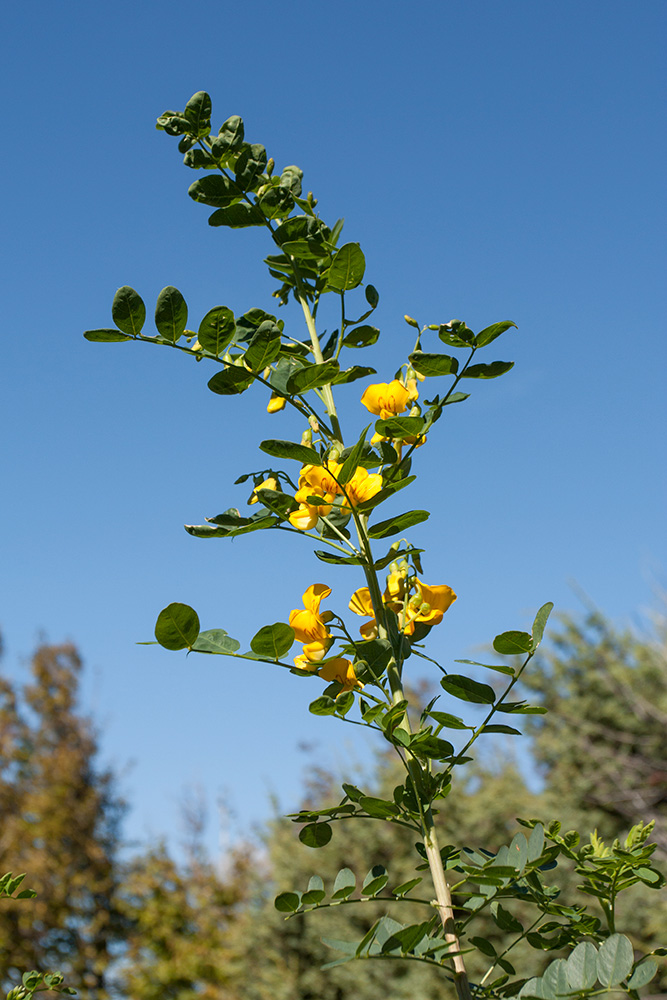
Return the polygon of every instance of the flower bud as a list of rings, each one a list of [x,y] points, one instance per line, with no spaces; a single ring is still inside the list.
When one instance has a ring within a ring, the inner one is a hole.
[[[274,158],[270,158],[266,165],[265,171],[268,176],[271,176],[273,172],[275,166],[275,162]]]
[[[312,431],[309,429],[307,429],[302,433],[301,442],[302,445],[308,447],[312,447]]]
[[[406,314],[405,313],[404,319],[407,324],[419,330],[419,325],[417,321],[413,318]]]

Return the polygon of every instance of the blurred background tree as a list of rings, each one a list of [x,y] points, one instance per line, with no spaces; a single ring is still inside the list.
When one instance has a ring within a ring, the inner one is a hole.
[[[121,803],[114,794],[111,773],[95,769],[97,747],[89,722],[76,715],[76,690],[81,663],[72,646],[40,648],[33,661],[33,682],[21,693],[3,680],[0,716],[0,804],[3,820],[0,842],[0,869],[27,870],[39,898],[0,911],[0,969],[4,979],[12,967],[61,967],[73,971],[72,984],[91,1000],[112,995],[141,1000],[294,1000],[360,1000],[390,993],[392,1000],[442,997],[443,978],[419,963],[398,962],[390,968],[374,962],[334,968],[321,977],[320,965],[337,957],[320,938],[358,939],[382,911],[378,902],[339,906],[335,912],[285,920],[273,907],[274,894],[285,889],[305,889],[314,868],[332,880],[339,869],[348,866],[362,879],[370,858],[388,868],[394,883],[413,877],[410,832],[381,821],[339,827],[329,845],[316,853],[298,842],[296,826],[279,817],[267,824],[261,845],[241,844],[223,859],[210,859],[202,845],[202,819],[195,809],[188,812],[189,841],[184,855],[173,856],[164,844],[156,844],[121,865],[118,856]],[[549,710],[547,717],[529,717],[520,758],[514,757],[518,741],[504,738],[481,749],[467,781],[442,802],[439,818],[441,843],[459,841],[492,850],[509,841],[517,829],[516,817],[556,818],[585,835],[594,828],[608,841],[625,834],[637,820],[652,820],[663,861],[667,855],[667,653],[663,622],[649,638],[617,630],[596,611],[582,617],[565,616],[526,683]],[[619,925],[644,950],[663,943],[667,906],[665,899],[637,886]],[[301,804],[313,808],[335,799],[341,776],[311,764]],[[371,773],[348,779],[387,797],[402,778],[389,756],[379,755]],[[533,975],[553,957],[523,945],[512,954],[517,968]],[[569,901],[588,902],[565,871],[553,876]],[[490,917],[476,930],[501,947],[504,935]],[[397,919],[423,919],[424,907],[405,903]],[[667,975],[652,984],[653,995],[667,988]],[[481,963],[472,977],[485,973]],[[526,917],[513,903],[518,919]]]
[[[90,721],[77,713],[77,693],[82,663],[74,645],[66,644],[40,646],[31,662],[32,681],[21,691],[0,677],[0,871],[29,872],[28,886],[37,891],[37,898],[20,902],[7,901],[0,911],[0,982],[17,982],[17,973],[32,969],[67,969],[69,984],[93,1000],[108,998],[108,968],[125,934],[124,922],[114,902],[119,878],[118,854],[123,803],[116,794],[111,771],[97,768],[97,739]]]

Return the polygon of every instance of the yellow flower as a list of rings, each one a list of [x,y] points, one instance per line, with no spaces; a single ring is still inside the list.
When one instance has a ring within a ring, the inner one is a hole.
[[[314,527],[319,519],[318,508],[304,503],[300,503],[299,508],[289,514],[289,520],[293,527],[299,530],[307,531]]]
[[[337,495],[341,494],[342,490],[335,478],[339,475],[342,465],[334,461],[328,461],[323,466],[307,465],[302,467],[299,479],[299,489],[308,487],[311,495],[324,496],[329,503]]]
[[[417,593],[408,601],[408,613],[409,619],[402,630],[409,635],[413,633],[415,623],[420,622],[431,626],[439,624],[443,618],[444,614],[458,597],[451,588],[445,585],[439,585],[429,586],[417,580]]]
[[[304,645],[302,653],[294,658],[294,663],[298,668],[312,672],[316,670],[318,662],[324,659],[328,650],[334,640],[331,637],[324,641],[317,641],[310,643]]]
[[[383,604],[398,614],[399,624],[403,621],[402,630],[406,635],[413,635],[416,621],[433,626],[440,623],[446,611],[457,598],[452,589],[445,585],[430,586],[417,581],[415,595],[408,600],[405,608],[405,582],[402,574],[395,572],[389,575],[385,592],[383,596]],[[359,628],[361,633],[366,639],[377,637],[377,623],[368,588],[359,588],[352,596],[348,606],[354,613],[372,619]]]
[[[405,411],[408,405],[410,394],[400,381],[394,380],[390,383],[380,383],[369,386],[362,395],[361,402],[370,412],[378,415],[383,419],[388,419]]]
[[[355,507],[376,495],[382,488],[382,476],[377,473],[369,474],[366,468],[358,466],[352,477],[345,486],[345,492],[350,505]]]
[[[342,657],[338,657],[330,660],[318,670],[318,675],[328,682],[336,681],[342,685],[342,691],[349,691],[361,685],[357,679],[351,661]]]
[[[267,412],[271,414],[278,412],[285,408],[286,402],[286,397],[273,393],[270,398],[267,408]]]
[[[269,477],[257,486],[253,490],[250,500],[248,501],[249,505],[257,504],[259,497],[258,492],[263,489],[269,489],[273,491],[279,491],[279,485],[277,481],[274,477]]]
[[[290,612],[289,623],[295,633],[296,640],[305,644],[318,643],[323,643],[331,638],[327,625],[332,616],[331,612],[320,613],[320,602],[331,594],[331,588],[323,584],[314,584],[307,589],[303,596],[304,609],[295,609]]]

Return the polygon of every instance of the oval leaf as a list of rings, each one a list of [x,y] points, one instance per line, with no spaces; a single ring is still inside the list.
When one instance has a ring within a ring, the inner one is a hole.
[[[229,365],[228,367],[214,375],[208,382],[208,388],[213,392],[217,394],[226,395],[239,394],[249,387],[254,380],[254,376],[243,367],[233,365]]]
[[[222,629],[211,629],[199,633],[197,639],[192,648],[196,652],[226,655],[234,653],[240,648],[240,644],[237,640],[230,637],[226,631]]]
[[[188,190],[189,196],[197,202],[216,208],[226,208],[242,197],[242,192],[232,180],[224,175],[212,174],[199,178],[191,184]]]
[[[339,373],[339,365],[337,361],[330,360],[320,364],[314,364],[301,368],[291,375],[287,382],[287,391],[292,394],[302,393],[314,388],[330,384]]]
[[[352,348],[362,348],[376,343],[380,334],[379,328],[371,325],[363,325],[354,328],[346,333],[342,345]]]
[[[129,286],[122,286],[115,294],[112,306],[112,317],[117,326],[124,333],[136,337],[141,331],[145,322],[146,314],[145,304],[137,292]]]
[[[460,700],[481,704],[493,704],[496,697],[493,688],[486,684],[475,681],[463,675],[450,675],[441,678],[440,683],[444,690]]]
[[[504,321],[492,325],[484,329],[477,334],[474,339],[475,346],[479,348],[487,345],[509,329],[518,325],[511,321]]]
[[[197,639],[200,629],[200,622],[197,614],[190,606],[179,603],[172,603],[160,612],[155,627],[155,636],[159,644],[170,650],[178,650],[192,647]]]
[[[514,362],[509,362],[497,361],[489,364],[479,364],[470,366],[461,373],[461,377],[468,378],[478,378],[487,379],[499,377],[507,372],[514,366]]]
[[[319,454],[316,450],[303,445],[281,440],[270,439],[261,442],[259,446],[261,450],[270,455],[282,459],[287,458],[297,460],[303,465],[309,464],[318,466],[322,465],[322,460]]]
[[[250,340],[245,356],[245,363],[255,371],[260,371],[277,358],[280,351],[281,337],[281,332],[279,327],[271,321],[264,321]]]
[[[422,511],[417,510],[410,511],[387,520],[379,522],[368,529],[368,535],[372,538],[384,538],[403,531],[428,519],[430,515],[428,511]]]
[[[538,611],[535,617],[531,631],[532,633],[532,648],[536,649],[542,641],[544,630],[550,614],[554,607],[553,602],[546,602]]]
[[[635,970],[632,975],[628,983],[628,988],[637,990],[645,986],[653,979],[657,972],[658,966],[654,959],[648,958],[636,966]]]
[[[414,437],[418,437],[422,432],[425,425],[424,418],[416,416],[414,417],[406,416],[404,417],[395,417],[376,421],[375,427],[376,433],[384,437],[395,439],[402,439]]]
[[[234,314],[230,309],[224,306],[217,306],[207,312],[199,325],[198,338],[201,347],[212,354],[220,355],[233,339],[236,330]]]
[[[155,315],[155,324],[162,337],[174,343],[180,338],[186,326],[188,314],[187,306],[184,298],[180,291],[173,286],[166,286],[160,293],[157,300]]]
[[[299,838],[301,842],[310,847],[315,848],[320,848],[328,844],[332,836],[332,830],[330,825],[323,822],[310,824],[302,828],[299,833]]]
[[[335,255],[328,273],[327,288],[338,292],[342,292],[357,287],[362,281],[365,271],[365,258],[358,243],[347,243]]]
[[[356,886],[356,878],[353,872],[348,868],[343,868],[337,874],[335,879],[331,899],[340,899],[345,898],[353,892]]]
[[[287,913],[295,912],[299,909],[301,902],[299,895],[293,892],[282,892],[275,898],[274,903],[276,910]]]
[[[443,376],[451,374],[456,374],[458,371],[458,360],[450,356],[433,353],[428,353],[417,351],[409,355],[409,360],[415,371],[425,376]]]
[[[213,227],[226,226],[230,228],[242,228],[263,225],[265,221],[263,213],[256,207],[239,202],[228,207],[218,209],[208,218],[208,224]]]
[[[574,949],[567,960],[566,969],[567,980],[571,989],[579,991],[593,988],[597,981],[597,950],[593,942],[581,942]]]
[[[107,328],[109,329],[100,329],[85,331],[83,335],[88,340],[92,342],[120,342],[129,340],[131,338],[115,329]]]
[[[521,654],[530,651],[532,647],[532,636],[526,632],[510,630],[495,637],[493,641],[493,648],[498,652],[505,655]]]
[[[294,642],[294,631],[290,625],[280,622],[262,627],[253,638],[250,643],[252,651],[258,655],[273,659],[278,660],[290,650]]]
[[[634,961],[633,947],[630,941],[624,934],[613,934],[600,945],[597,958],[597,975],[602,985],[609,987],[617,986],[630,974]]]

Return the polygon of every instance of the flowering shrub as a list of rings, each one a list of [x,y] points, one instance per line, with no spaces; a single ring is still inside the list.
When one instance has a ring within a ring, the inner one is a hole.
[[[381,505],[415,483],[412,461],[448,408],[470,398],[459,386],[504,376],[514,363],[477,357],[516,324],[500,321],[475,332],[459,319],[425,325],[405,316],[416,340],[389,381],[367,384],[359,400],[375,422],[345,433],[335,396],[337,386],[377,375],[371,367],[348,362],[351,354],[376,343],[381,331],[367,322],[380,301],[376,287],[365,283],[365,257],[357,242],[341,243],[342,219],[330,226],[320,216],[312,193],[303,196],[301,169],[289,165],[279,173],[261,144],[246,142],[242,119],[233,115],[213,134],[209,95],[194,94],[182,112],[167,111],[156,126],[176,138],[186,166],[200,173],[189,189],[190,198],[213,209],[208,224],[230,228],[265,227],[272,245],[265,262],[279,285],[274,295],[281,305],[295,299],[304,314],[305,336],[260,307],[236,317],[226,305],[210,308],[195,331],[187,328],[188,310],[182,294],[170,285],[159,294],[155,314],[157,336],[142,333],[147,311],[139,293],[127,286],[118,290],[111,308],[115,327],[86,331],[89,341],[136,341],[169,347],[215,367],[208,389],[224,397],[254,389],[267,393],[270,414],[289,406],[301,420],[301,440],[268,439],[258,445],[272,464],[236,481],[253,483],[247,514],[234,507],[185,530],[199,538],[231,538],[253,531],[287,531],[314,539],[319,562],[350,567],[359,584],[348,599],[329,602],[333,592],[326,583],[312,583],[286,621],[261,626],[246,651],[222,628],[201,630],[198,614],[188,605],[173,602],[157,616],[155,638],[165,649],[258,660],[325,682],[310,706],[311,712],[368,727],[393,746],[404,767],[404,780],[386,801],[345,783],[341,802],[323,810],[294,814],[303,843],[314,849],[330,841],[333,823],[359,818],[400,824],[416,835],[415,878],[396,886],[385,869],[373,864],[356,894],[357,874],[343,868],[329,892],[317,874],[303,890],[280,893],[275,906],[290,917],[317,908],[383,898],[393,913],[407,900],[425,906],[423,922],[405,925],[387,914],[358,942],[333,942],[344,960],[405,958],[437,965],[460,997],[583,996],[614,989],[634,997],[656,970],[653,958],[634,956],[629,939],[616,931],[616,895],[638,882],[658,888],[664,881],[651,864],[650,826],[636,825],[624,844],[604,845],[594,836],[580,849],[578,835],[531,818],[496,854],[462,845],[439,845],[434,818],[474,743],[488,733],[519,734],[510,722],[544,710],[516,696],[516,686],[539,646],[552,605],[544,604],[537,612],[530,632],[511,630],[496,636],[492,646],[502,659],[494,664],[458,663],[492,671],[504,683],[493,686],[463,672],[453,672],[424,653],[424,642],[457,598],[448,583],[424,583],[420,549],[405,534],[430,516],[426,510],[412,509],[381,519]],[[418,706],[405,695],[404,678],[415,657],[437,669],[441,688],[450,698],[487,709],[481,724],[440,709],[437,698]],[[547,874],[561,860],[568,860],[601,911],[561,904]],[[540,978],[518,974],[506,955],[524,938],[539,952],[564,949],[569,957],[555,959]],[[513,939],[500,955],[490,941],[475,934],[475,919],[485,909]],[[333,299],[340,317],[338,328],[322,343],[318,334],[318,313]],[[479,983],[469,983],[465,955],[473,948],[489,958],[489,970]],[[534,921],[526,929],[511,912],[513,898],[534,907]],[[356,629],[343,615],[345,607],[365,621]],[[414,896],[424,871],[431,883]],[[295,641],[302,648],[289,660]]]

